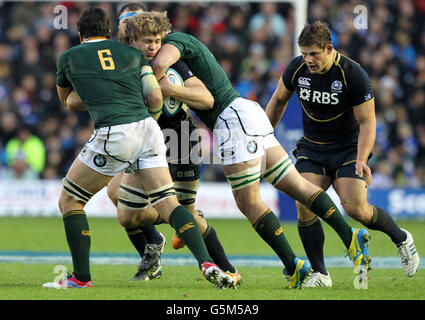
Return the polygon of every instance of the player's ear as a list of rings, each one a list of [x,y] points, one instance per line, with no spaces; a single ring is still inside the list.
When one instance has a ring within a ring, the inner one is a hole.
[[[327,54],[331,54],[331,53],[333,49],[333,46],[330,42],[329,45],[328,43],[326,47],[327,53]]]

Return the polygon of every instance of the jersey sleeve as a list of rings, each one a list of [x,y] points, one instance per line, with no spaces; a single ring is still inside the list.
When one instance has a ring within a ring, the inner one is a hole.
[[[62,53],[59,57],[57,61],[56,83],[59,87],[66,88],[72,86],[71,82],[69,80],[66,75],[66,53]]]
[[[180,60],[170,67],[171,68],[175,70],[179,73],[183,80],[183,82],[190,78],[194,77],[194,75],[187,65],[186,63],[181,60]]]
[[[293,77],[295,73],[300,66],[300,57],[295,57],[289,62],[282,76],[282,79],[284,84],[286,88],[287,89],[291,91],[295,91],[295,87],[292,82]]]
[[[372,99],[374,96],[370,80],[368,75],[366,71],[358,65],[354,68],[350,75],[348,80],[348,84],[349,88],[348,89],[350,100],[352,102],[352,106],[357,106],[367,101]]]

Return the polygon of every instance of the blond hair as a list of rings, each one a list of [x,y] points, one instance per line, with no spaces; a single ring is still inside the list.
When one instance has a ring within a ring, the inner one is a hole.
[[[149,35],[160,35],[162,39],[172,30],[172,26],[167,16],[167,12],[150,11],[152,12],[143,12],[132,17],[127,19],[126,24],[125,37],[124,41],[129,45],[131,40],[137,41],[139,37]]]

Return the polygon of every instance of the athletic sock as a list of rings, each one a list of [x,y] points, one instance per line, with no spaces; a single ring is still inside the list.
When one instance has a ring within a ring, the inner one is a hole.
[[[261,237],[275,252],[279,257],[284,265],[289,275],[293,274],[296,266],[294,260],[296,257],[285,236],[280,222],[274,213],[269,209],[257,220],[253,226],[255,230]]]
[[[236,270],[232,264],[229,261],[219,240],[216,233],[215,229],[208,224],[207,229],[203,235],[203,238],[209,254],[215,263],[224,271],[228,271],[232,273],[236,272]]]
[[[70,249],[73,263],[74,275],[80,281],[86,282],[91,280],[90,269],[90,252],[91,240],[88,222],[84,210],[70,210],[63,215],[63,219],[67,241]]]
[[[197,223],[195,219],[192,215],[184,206],[180,205],[181,206],[176,207],[170,215],[170,224],[175,230],[178,236],[181,238],[191,251],[197,260],[199,267],[204,261],[213,262],[213,261],[209,254],[202,237]]]
[[[306,253],[309,261],[311,265],[314,272],[319,272],[325,275],[327,275],[326,267],[324,262],[323,249],[325,238],[325,236],[319,217],[316,217],[309,221],[305,222],[298,220],[298,231]]]
[[[150,244],[158,244],[162,243],[163,239],[163,238],[161,235],[153,225],[149,225],[147,226],[140,226],[139,228],[144,234],[146,238],[147,243]]]
[[[383,209],[379,207],[375,206],[371,206],[373,210],[373,215],[370,224],[363,224],[369,229],[381,231],[388,235],[391,239],[393,243],[398,244],[406,240],[407,236],[405,232],[399,228],[395,222],[389,214]]]
[[[130,240],[133,245],[138,252],[141,258],[142,257],[143,257],[145,249],[146,242],[146,237],[142,230],[138,227],[136,228],[125,228],[125,229]]]
[[[314,213],[321,218],[333,228],[337,233],[343,242],[347,249],[348,249],[351,243],[352,237],[352,228],[348,224],[337,207],[327,193],[323,190],[318,190],[310,199],[308,205],[309,209]]]

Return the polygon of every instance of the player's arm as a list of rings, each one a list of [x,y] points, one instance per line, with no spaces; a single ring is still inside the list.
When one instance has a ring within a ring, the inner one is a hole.
[[[62,87],[58,85],[56,85],[57,91],[58,96],[60,101],[65,105],[66,105],[67,101],[67,99],[73,89],[72,86],[68,87]]]
[[[163,77],[159,82],[164,96],[170,96],[181,102],[185,103],[189,106],[194,109],[203,110],[207,110],[213,108],[214,104],[214,98],[210,92],[199,78],[194,76],[184,81],[184,85],[183,87],[173,84],[167,77]]]
[[[86,109],[83,102],[78,94],[75,90],[72,90],[68,96],[66,100],[66,105],[68,110],[71,111],[85,111]]]
[[[293,91],[288,90],[285,86],[283,82],[282,77],[280,77],[278,83],[277,87],[274,92],[270,100],[267,105],[266,109],[266,113],[274,129],[277,126],[283,115],[286,109],[289,100],[292,95]]]
[[[148,109],[153,118],[156,120],[160,117],[162,109],[163,103],[163,98],[162,94],[161,89],[151,67],[151,66],[144,65],[141,69],[141,73],[142,91],[145,98]]]
[[[367,164],[368,157],[372,150],[375,142],[376,134],[376,123],[375,110],[374,99],[371,99],[353,108],[354,115],[356,119],[359,124],[359,131],[357,152],[356,169],[358,174],[366,179],[366,187],[370,184],[372,180],[371,170]]]
[[[152,67],[155,75],[158,80],[163,78],[167,69],[168,68],[179,60],[181,55],[179,49],[172,44],[165,43],[167,44],[162,45],[156,56],[152,62]]]

